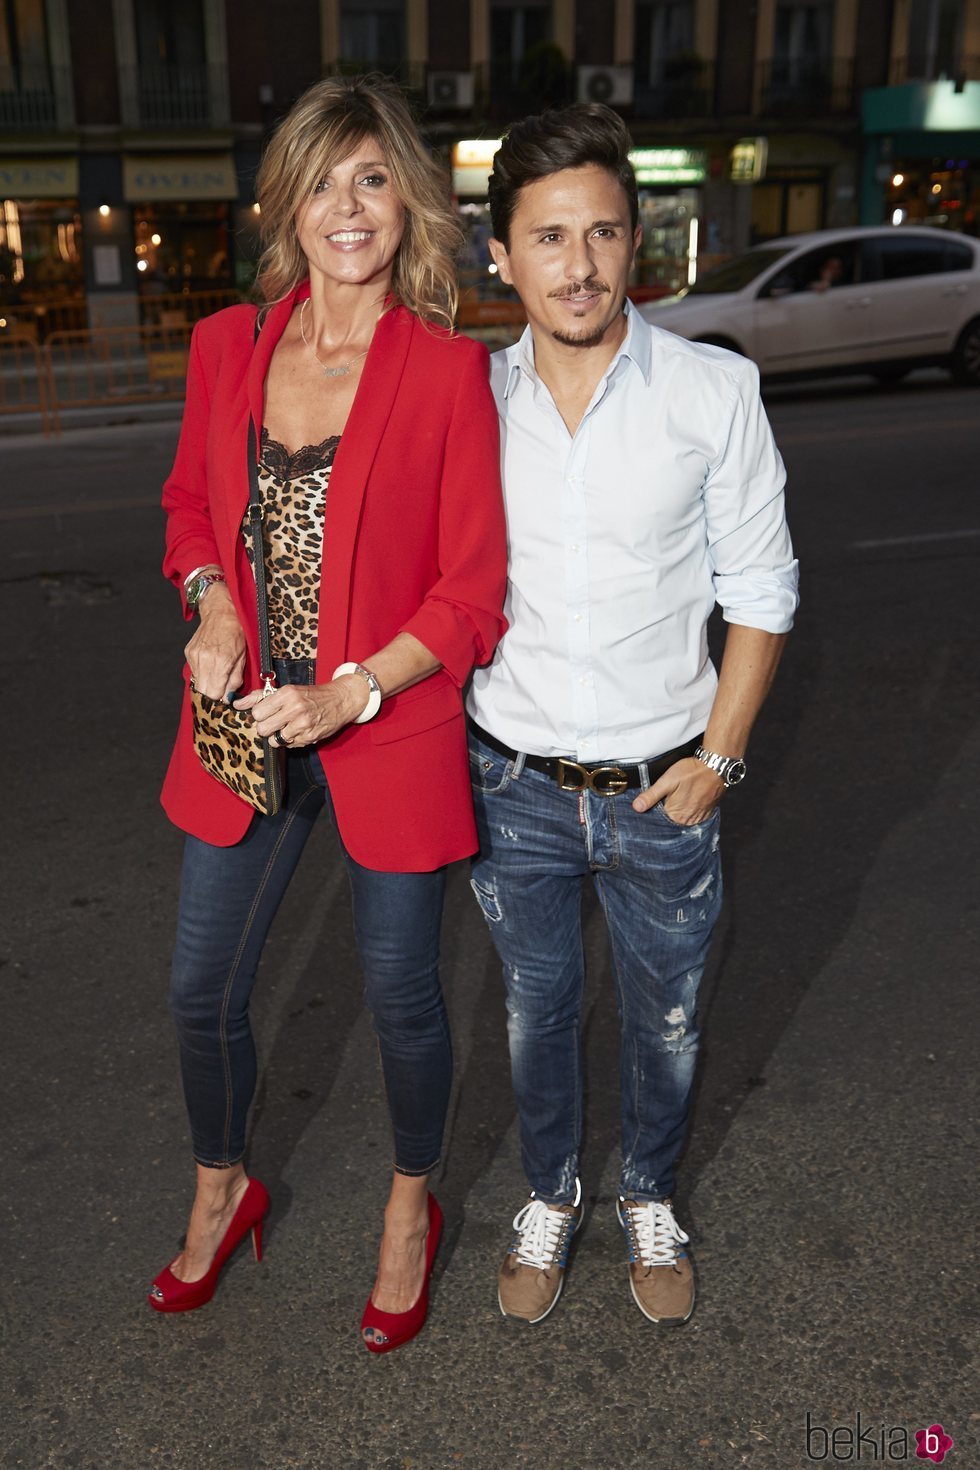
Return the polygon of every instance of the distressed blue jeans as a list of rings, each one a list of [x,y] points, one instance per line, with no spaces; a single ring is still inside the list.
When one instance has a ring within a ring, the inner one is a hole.
[[[621,1031],[620,1062],[622,1158],[620,1192],[641,1201],[662,1200],[675,1192],[675,1165],[686,1131],[698,1045],[697,992],[722,898],[718,811],[701,826],[679,826],[658,806],[641,815],[631,807],[634,791],[615,796],[561,791],[554,780],[492,750],[471,734],[470,761],[480,842],[471,882],[503,965],[513,1086],[519,1113],[524,1168],[533,1191],[548,1203],[568,1203],[573,1197],[582,1129],[580,1016],[584,979],[581,903],[583,879],[592,878],[608,926]]]
[[[256,1053],[249,1021],[249,1000],[266,937],[317,817],[325,809],[334,817],[323,766],[313,748],[288,751],[284,801],[276,816],[255,815],[242,841],[230,847],[216,847],[192,836],[186,837],[170,998],[177,1031],[183,1085],[196,1162],[213,1167],[227,1167],[243,1158],[247,1116],[256,1084]],[[355,938],[364,975],[364,996],[377,1034],[394,1140],[395,1170],[408,1175],[427,1175],[439,1161],[452,1077],[451,1039],[437,967],[446,870],[415,873],[374,871],[355,862],[341,844],[352,895]],[[313,682],[310,661],[275,661],[280,684]],[[341,975],[338,983],[351,984],[353,976]]]

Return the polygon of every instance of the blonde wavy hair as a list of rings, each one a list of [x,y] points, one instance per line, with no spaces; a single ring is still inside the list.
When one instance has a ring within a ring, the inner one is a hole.
[[[256,194],[261,210],[262,253],[257,284],[267,305],[281,300],[307,277],[310,268],[297,237],[296,217],[323,177],[370,135],[380,143],[391,175],[393,187],[405,210],[405,228],[393,264],[392,291],[395,300],[426,321],[453,328],[458,302],[455,260],[464,239],[451,202],[447,177],[425,146],[401,89],[387,79],[375,74],[355,77],[333,76],[314,84],[301,96],[278,127],[265,152],[256,181]]]

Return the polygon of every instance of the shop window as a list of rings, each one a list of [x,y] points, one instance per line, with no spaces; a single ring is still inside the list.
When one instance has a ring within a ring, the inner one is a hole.
[[[752,196],[752,244],[759,243],[779,236],[806,233],[823,227],[824,187],[822,180],[781,181],[771,180],[754,186]]]
[[[0,307],[33,308],[80,299],[83,292],[81,245],[81,225],[76,200],[49,200],[19,201],[7,199],[0,202]]]
[[[397,73],[402,64],[405,53],[405,5],[399,0],[354,0],[342,0],[340,11],[340,43],[342,62],[346,69],[363,70],[377,68],[388,73]]]
[[[200,201],[166,205],[161,203],[134,206],[136,262],[142,294],[149,295],[221,291],[234,288],[228,204]]]

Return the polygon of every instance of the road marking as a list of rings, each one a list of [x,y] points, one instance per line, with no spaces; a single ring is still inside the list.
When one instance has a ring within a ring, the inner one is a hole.
[[[819,431],[795,433],[781,433],[774,424],[777,443],[780,447],[784,445],[806,445],[815,444],[830,445],[842,441],[851,441],[866,438],[880,438],[883,434],[891,437],[901,433],[920,435],[924,432],[922,423],[911,420],[905,422],[889,423],[882,421],[862,427],[848,429],[830,428]],[[977,420],[970,418],[963,420],[952,420],[940,422],[929,422],[928,429],[929,434],[954,430],[970,429],[976,432],[978,427]]]
[[[114,510],[129,510],[155,508],[160,509],[160,498],[142,496],[122,499],[105,498],[83,502],[67,502],[50,504],[45,506],[35,505],[0,507],[0,521],[97,513]]]
[[[980,528],[932,533],[922,533],[914,535],[856,541],[851,543],[851,549],[859,550],[939,542],[958,539],[967,539],[980,537]]]

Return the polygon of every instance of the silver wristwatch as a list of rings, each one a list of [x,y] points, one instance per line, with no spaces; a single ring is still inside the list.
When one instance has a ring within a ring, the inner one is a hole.
[[[199,572],[193,576],[185,587],[185,596],[189,607],[197,608],[202,598],[212,585],[226,581],[225,575],[218,571]]]
[[[744,760],[740,757],[728,757],[709,751],[700,746],[694,752],[695,757],[721,778],[727,788],[737,785],[745,779],[747,767]]]

